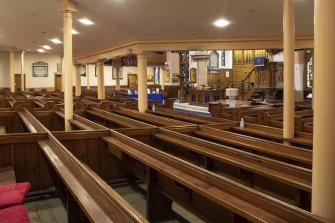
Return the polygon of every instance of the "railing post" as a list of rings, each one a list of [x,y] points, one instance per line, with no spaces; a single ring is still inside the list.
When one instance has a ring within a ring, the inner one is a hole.
[[[241,83],[242,87],[241,85],[241,98],[243,101],[244,95],[244,80],[242,80]]]

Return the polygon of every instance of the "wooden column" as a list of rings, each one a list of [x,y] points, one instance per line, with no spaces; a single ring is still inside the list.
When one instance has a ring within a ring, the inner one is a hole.
[[[283,116],[284,120],[283,127],[283,138],[294,138],[294,102],[295,98],[294,89],[294,49],[295,33],[294,10],[294,0],[283,0],[283,19],[284,41],[284,112]]]
[[[22,51],[21,54],[21,91],[25,91],[25,79],[24,74],[25,76],[24,71],[24,57],[25,51]]]
[[[72,34],[72,25],[73,15],[76,11],[74,4],[70,1],[61,1],[61,10],[63,13],[64,25],[63,29],[64,35],[63,41],[64,41],[64,70],[63,74],[64,82],[64,104],[65,126],[65,131],[71,131],[71,125],[69,121],[71,119],[73,119],[73,86],[72,77],[73,61]]]
[[[86,76],[87,86],[87,90],[91,89],[90,88],[90,77],[89,64],[86,64]]]
[[[334,80],[335,36],[335,0],[314,0],[315,13],[314,17],[315,21],[314,34],[314,64],[313,87],[314,107],[313,155],[312,186],[312,213],[320,217],[325,219],[329,222],[335,222],[335,194],[334,190],[335,186],[335,164],[334,160],[335,156],[334,140],[335,112],[335,104],[334,97],[335,93]]]
[[[97,63],[97,68],[98,84],[98,99],[105,99],[105,93],[104,76],[104,60],[98,60]]]
[[[143,112],[144,113],[148,108],[148,104],[147,85],[147,56],[143,53],[137,55],[137,67],[138,87],[138,106],[139,112]]]
[[[16,48],[12,47],[11,46],[9,54],[10,58],[9,63],[10,61],[10,90],[13,94],[15,91],[15,84],[14,67],[14,61],[15,49]]]
[[[119,91],[120,89],[120,73],[121,67],[120,66],[116,66],[115,68],[116,76],[116,90]]]
[[[75,79],[76,77],[75,82],[75,96],[77,97],[81,96],[81,64],[76,64],[75,67]]]

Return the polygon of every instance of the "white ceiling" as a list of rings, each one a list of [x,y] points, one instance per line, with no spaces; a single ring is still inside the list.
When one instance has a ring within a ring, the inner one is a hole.
[[[73,36],[74,57],[101,50],[134,40],[182,39],[187,38],[209,38],[275,36],[282,36],[282,0],[76,0],[78,11],[74,16],[73,26],[81,34]],[[58,37],[62,40],[62,15],[59,11],[59,0],[0,0],[0,50],[7,50],[11,45],[19,49],[30,49],[34,51],[46,43],[54,48],[48,52],[62,55],[62,45],[56,45],[49,41],[50,38]],[[295,0],[296,22],[296,35],[313,35],[313,0]],[[211,24],[218,18],[224,18],[232,22],[228,27],[221,29],[215,27]],[[96,23],[92,26],[85,26],[79,23],[78,18],[86,17]]]

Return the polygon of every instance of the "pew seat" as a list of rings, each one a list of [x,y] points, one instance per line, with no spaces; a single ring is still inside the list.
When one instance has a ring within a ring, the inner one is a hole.
[[[3,185],[12,184],[16,183],[16,179],[14,169],[11,167],[3,167],[5,168],[0,168],[0,186]]]
[[[28,182],[23,182],[21,183],[5,185],[0,186],[0,209],[22,204],[26,195],[31,187],[31,184]]]
[[[0,126],[0,135],[6,134],[6,130],[5,126]]]
[[[15,206],[3,209],[0,210],[0,223],[29,223],[29,218],[26,207],[22,205],[17,205]]]

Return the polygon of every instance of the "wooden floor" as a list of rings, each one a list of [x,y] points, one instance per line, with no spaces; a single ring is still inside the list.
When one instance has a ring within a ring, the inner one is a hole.
[[[67,223],[67,213],[66,208],[63,204],[60,198],[50,198],[36,201],[26,202],[25,205],[28,210],[30,221],[32,223]],[[144,184],[137,185],[132,185],[120,186],[114,188],[125,200],[144,216],[146,216],[146,202],[145,191],[144,189],[146,185]],[[201,223],[205,222],[198,218],[175,203],[173,203],[173,210],[185,220],[177,219],[166,221],[163,223],[179,223],[184,222]]]
[[[144,184],[131,184],[133,185],[128,185],[120,187],[113,187],[113,189],[117,192],[130,204],[138,211],[144,216],[146,216],[146,209],[147,205],[146,204],[145,189],[146,185]],[[199,223],[206,223],[200,219],[177,204],[173,202],[172,208],[181,218],[176,219],[167,221],[164,221],[164,223],[180,223],[184,222]]]
[[[50,198],[52,199],[47,199],[29,202],[26,202],[25,205],[27,207],[29,215],[30,221],[32,223],[66,223],[67,221],[67,213],[66,208],[63,204],[61,200],[58,198]]]

